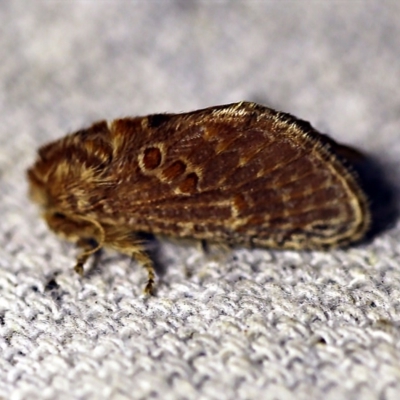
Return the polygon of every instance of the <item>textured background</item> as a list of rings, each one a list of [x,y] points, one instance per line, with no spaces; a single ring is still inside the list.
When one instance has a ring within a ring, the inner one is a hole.
[[[163,242],[159,247],[164,268],[157,297],[146,300],[140,295],[146,276],[129,258],[108,252],[83,280],[71,271],[76,250],[50,233],[26,196],[25,169],[33,162],[37,146],[100,119],[167,111],[177,112],[247,99],[260,102],[310,121],[318,129],[371,154],[380,162],[398,199],[400,191],[400,3],[396,1],[312,1],[236,2],[12,1],[0,2],[0,103],[2,119],[0,141],[0,397],[11,399],[142,399],[155,398],[172,399],[318,399],[397,399],[400,391],[400,224],[394,219],[391,226],[368,243],[343,251],[301,253],[240,249],[210,258],[196,246]]]

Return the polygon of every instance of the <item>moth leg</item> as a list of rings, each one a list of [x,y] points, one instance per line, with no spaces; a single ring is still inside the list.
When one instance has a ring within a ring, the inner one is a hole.
[[[108,232],[107,241],[112,248],[124,254],[130,255],[134,259],[140,263],[147,271],[148,279],[144,291],[145,295],[151,295],[154,293],[155,279],[156,276],[152,260],[147,253],[143,244],[143,240],[128,231],[122,234],[120,230],[113,232]]]
[[[79,274],[81,276],[83,276],[84,270],[84,265],[88,259],[92,254],[98,250],[98,246],[97,243],[90,239],[81,238],[77,241],[76,245],[83,250],[81,252],[77,257],[76,263],[74,267],[75,272]]]
[[[143,250],[139,248],[134,250],[132,257],[136,260],[146,269],[148,276],[148,278],[147,283],[145,287],[144,292],[146,295],[151,295],[154,293],[155,279],[155,272],[153,264],[148,254]]]

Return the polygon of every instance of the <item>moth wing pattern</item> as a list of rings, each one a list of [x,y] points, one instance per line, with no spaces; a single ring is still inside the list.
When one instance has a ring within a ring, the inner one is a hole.
[[[265,246],[275,248],[316,249],[346,244],[363,235],[366,228],[366,201],[350,171],[341,163],[333,150],[334,142],[315,131],[307,122],[253,103],[238,103],[184,114],[159,114],[140,118],[115,120],[111,125],[110,134],[114,156],[107,176],[118,176],[117,170],[125,169],[121,165],[128,162],[131,173],[121,181],[115,182],[108,209],[122,210],[117,219],[126,220],[133,230],[225,242],[233,244]],[[126,154],[131,155],[127,161]]]
[[[363,237],[370,225],[369,204],[356,176],[345,161],[350,149],[317,132],[310,124],[294,117],[253,103],[242,102],[179,114],[156,114],[143,117],[117,119],[111,122],[101,121],[42,147],[37,161],[28,171],[31,198],[42,206],[44,219],[53,231],[74,242],[82,249],[75,266],[76,272],[83,273],[83,266],[90,255],[104,245],[133,256],[148,270],[147,294],[152,292],[155,276],[152,263],[140,239],[141,232],[181,238],[186,237],[236,245],[299,249],[321,249],[346,245]]]

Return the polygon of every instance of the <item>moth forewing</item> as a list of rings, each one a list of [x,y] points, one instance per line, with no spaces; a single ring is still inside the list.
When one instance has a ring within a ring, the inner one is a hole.
[[[146,293],[153,291],[154,275],[152,264],[137,234],[146,233],[181,238],[185,237],[242,246],[255,246],[286,249],[322,249],[346,245],[359,240],[365,235],[370,223],[370,213],[366,197],[357,179],[343,156],[348,148],[319,133],[308,123],[292,116],[254,103],[243,102],[179,114],[158,114],[141,117],[116,119],[110,123],[103,121],[42,147],[36,162],[28,172],[31,197],[42,206],[49,228],[83,248],[74,267],[80,273],[88,257],[100,247],[109,247],[134,257],[146,267],[149,275]]]

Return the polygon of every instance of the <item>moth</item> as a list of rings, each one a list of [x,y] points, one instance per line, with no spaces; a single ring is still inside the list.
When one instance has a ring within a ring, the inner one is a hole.
[[[350,244],[363,238],[370,225],[369,203],[356,175],[349,166],[346,157],[350,149],[319,133],[308,123],[290,115],[251,102],[242,102],[177,114],[158,114],[100,122],[39,148],[37,162],[27,171],[31,198],[40,205],[45,220],[51,230],[68,240],[75,242],[81,250],[77,258],[75,269],[80,275],[89,256],[103,247],[108,247],[133,257],[147,269],[148,277],[145,293],[152,293],[155,282],[155,271],[140,235],[144,233],[182,238],[186,237],[237,246],[251,246],[284,249],[326,249]]]

